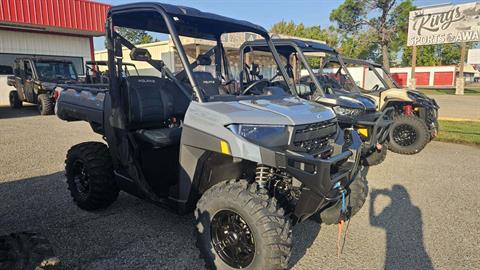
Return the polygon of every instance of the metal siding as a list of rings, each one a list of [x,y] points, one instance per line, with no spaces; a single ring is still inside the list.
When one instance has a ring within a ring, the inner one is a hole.
[[[3,36],[0,40],[0,53],[23,54],[54,55],[65,56],[71,56],[82,57],[86,60],[90,59],[91,53],[90,54],[89,37],[64,36],[55,34],[36,33],[0,30],[0,36]]]
[[[92,32],[96,34],[104,34],[104,24],[109,6],[105,4],[83,0],[0,0],[0,22],[27,24],[36,25],[75,30],[82,30],[86,32]]]

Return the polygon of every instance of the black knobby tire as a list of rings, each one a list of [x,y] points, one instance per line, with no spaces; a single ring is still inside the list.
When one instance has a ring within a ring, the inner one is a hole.
[[[38,95],[38,101],[37,106],[39,111],[41,115],[49,115],[54,114],[54,102],[52,98],[51,98],[46,94],[42,94]]]
[[[86,142],[74,146],[68,151],[66,161],[66,176],[69,191],[75,203],[81,208],[85,210],[95,210],[105,208],[113,203],[118,196],[119,190],[116,185],[114,178],[112,160],[108,148],[105,144],[98,142]]]
[[[355,179],[347,188],[348,193],[345,197],[345,203],[347,210],[348,215],[345,220],[347,220],[351,218],[360,211],[366,201],[368,194],[368,182],[365,176],[359,171]],[[336,203],[320,212],[319,214],[314,215],[314,220],[323,224],[327,225],[338,224],[339,222],[342,204],[340,199]]]
[[[394,121],[390,129],[389,138],[389,150],[396,153],[401,154],[410,155],[419,153],[426,145],[430,141],[431,135],[425,122],[419,118],[415,116],[398,115],[394,119]],[[403,136],[403,134],[411,134],[408,136]]]
[[[373,166],[381,164],[386,158],[388,151],[388,143],[383,143],[382,146],[381,150],[376,149],[371,152],[365,156],[362,160],[364,166]]]
[[[35,233],[27,232],[21,232],[19,233],[14,233],[0,237],[0,270],[11,270],[54,269],[58,269],[60,261],[55,255],[49,241],[45,238]]]
[[[23,106],[23,102],[20,99],[16,90],[11,90],[9,94],[9,103],[11,108],[21,108]]]
[[[226,212],[234,213],[242,218],[247,226],[250,237],[240,243],[246,246],[250,245],[251,257],[245,261],[245,265],[241,265],[242,269],[285,269],[288,265],[288,261],[290,257],[292,244],[291,239],[291,222],[285,215],[284,211],[277,203],[276,199],[269,196],[267,192],[258,191],[257,183],[249,184],[243,180],[232,180],[219,183],[206,191],[198,202],[195,214],[197,245],[201,253],[201,257],[205,260],[207,269],[240,269],[238,265],[232,265],[228,258],[224,260],[226,256],[219,251],[220,245],[215,245],[217,237],[223,233],[218,233],[216,218]],[[246,239],[241,237],[228,239]],[[255,243],[252,249],[251,242]]]

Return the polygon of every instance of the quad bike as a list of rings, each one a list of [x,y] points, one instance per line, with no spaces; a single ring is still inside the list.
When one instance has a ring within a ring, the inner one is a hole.
[[[74,82],[78,82],[78,76],[72,62],[70,61],[49,58],[27,57],[15,59],[14,68],[14,75],[7,78],[8,85],[15,87],[15,90],[10,91],[9,96],[10,108],[21,108],[24,102],[32,103],[37,105],[38,110],[41,115],[48,115],[54,113],[54,109],[56,96],[54,96],[56,84],[62,84]]]
[[[352,206],[337,208],[337,203],[343,196],[363,199],[351,202],[363,205],[367,195],[367,184],[359,163],[361,151],[361,139],[355,130],[341,130],[334,113],[330,108],[298,98],[266,30],[258,25],[184,7],[158,3],[137,3],[111,7],[108,13],[106,26],[109,78],[109,86],[66,85],[59,93],[56,111],[59,118],[68,121],[88,121],[95,132],[102,134],[107,143],[85,142],[74,146],[68,151],[66,161],[66,175],[68,187],[75,203],[82,209],[93,210],[104,208],[113,203],[121,190],[180,213],[194,212],[196,227],[197,245],[209,269],[283,269],[287,267],[292,247],[291,227],[321,210],[334,208],[345,215]],[[257,34],[266,40],[286,84],[291,86],[291,94],[272,86],[266,86],[262,94],[252,94],[252,87],[246,87],[241,94],[222,94],[224,86],[235,85],[230,77],[227,58],[222,43],[222,35],[234,32],[247,32]],[[114,30],[123,27],[169,34],[183,66],[183,70],[174,73],[160,60],[153,59],[147,49],[137,48]],[[179,36],[207,39],[216,43],[212,56],[201,55],[191,64]],[[123,46],[130,50],[130,58],[135,61],[144,61],[159,71],[162,76],[125,76],[122,70]],[[353,194],[351,186],[362,186],[363,194]],[[213,64],[214,72],[197,71]]]
[[[314,73],[307,59],[313,54],[323,59],[336,59],[341,62],[341,57],[334,49],[322,43],[295,39],[271,39],[274,45],[286,64],[285,68],[289,76],[297,83],[296,87],[301,97],[332,108],[336,112],[339,123],[342,128],[354,128],[360,135],[364,144],[362,155],[362,163],[366,166],[378,165],[385,160],[388,146],[387,141],[391,123],[393,110],[387,110],[380,112],[375,111],[375,101],[367,96],[359,93],[351,93],[343,89],[339,82],[333,77],[320,69],[318,73]],[[250,84],[252,80],[258,76],[258,70],[252,69],[258,66],[254,64],[250,65],[244,62],[248,53],[261,52],[267,52],[269,48],[265,41],[261,40],[245,42],[241,48],[242,63],[245,67],[245,75],[246,83]],[[296,66],[300,65],[308,72],[308,76],[300,77],[299,69],[294,70],[292,63]],[[275,81],[276,75],[271,81],[288,91],[287,85]]]
[[[377,111],[384,111],[389,109],[394,111],[394,120],[389,133],[389,149],[394,152],[401,154],[415,154],[420,152],[433,138],[437,136],[439,128],[438,119],[438,111],[439,107],[434,99],[428,97],[422,93],[414,90],[401,89],[386,70],[380,65],[367,61],[355,59],[343,58],[343,66],[345,81],[350,81],[353,91],[364,94],[375,100],[376,107]],[[356,74],[355,79],[351,74]],[[339,64],[335,59],[333,62]],[[357,69],[355,73],[353,69]],[[357,72],[361,69],[361,73]]]

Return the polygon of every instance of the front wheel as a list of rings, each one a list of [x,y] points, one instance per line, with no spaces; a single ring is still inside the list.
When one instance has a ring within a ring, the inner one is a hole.
[[[232,180],[219,183],[206,191],[198,202],[195,213],[197,244],[208,269],[283,269],[287,267],[292,245],[291,238],[291,224],[284,211],[277,203],[275,198],[270,197],[267,193],[259,192],[256,183],[249,184],[244,180]]]
[[[52,98],[45,94],[40,94],[38,97],[37,107],[41,115],[49,115],[54,114],[54,102]]]
[[[346,207],[348,216],[345,218],[348,220],[360,211],[366,201],[368,194],[368,182],[366,178],[360,170],[352,183],[347,187],[348,193],[345,198]],[[318,213],[313,216],[314,220],[323,224],[328,225],[337,224],[339,223],[341,208],[341,199],[329,207]],[[365,168],[361,169],[365,171]]]
[[[363,164],[363,165],[368,166],[373,166],[381,164],[386,158],[388,150],[388,143],[383,143],[381,149],[377,149],[375,146],[375,149],[367,154],[362,158]]]
[[[399,115],[394,118],[394,121],[390,129],[389,138],[389,149],[393,152],[400,154],[410,155],[419,153],[426,145],[430,140],[430,134],[427,126],[424,121],[417,117],[413,116]]]
[[[11,90],[9,94],[9,104],[11,108],[21,108],[23,106],[23,102],[20,99],[17,91],[15,90]]]

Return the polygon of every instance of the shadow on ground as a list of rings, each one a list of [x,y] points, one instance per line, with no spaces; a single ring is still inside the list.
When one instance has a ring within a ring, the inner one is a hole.
[[[371,225],[385,230],[386,234],[386,238],[385,269],[425,269],[423,270],[433,269],[433,265],[424,245],[422,215],[420,209],[411,203],[410,196],[405,188],[401,185],[395,185],[390,189],[373,189],[370,194],[369,217]],[[390,200],[390,204],[384,208],[380,213],[375,213],[375,202],[379,196],[385,196]]]
[[[17,118],[24,117],[39,116],[38,108],[34,105],[24,105],[24,107],[16,109],[13,109],[9,107],[4,106],[0,106],[0,119],[4,119]]]
[[[199,252],[195,245],[195,238],[193,232],[193,218],[191,214],[180,216],[129,195],[121,193],[117,201],[110,207],[102,211],[86,212],[75,206],[68,193],[63,171],[52,174],[15,181],[0,183],[0,235],[20,231],[33,231],[43,234],[52,244],[56,255],[60,258],[63,269],[203,269],[204,263],[199,257]],[[302,232],[294,228],[294,251],[291,261],[292,265],[302,258],[315,239],[320,229],[320,225],[314,222],[307,222],[299,225]]]

